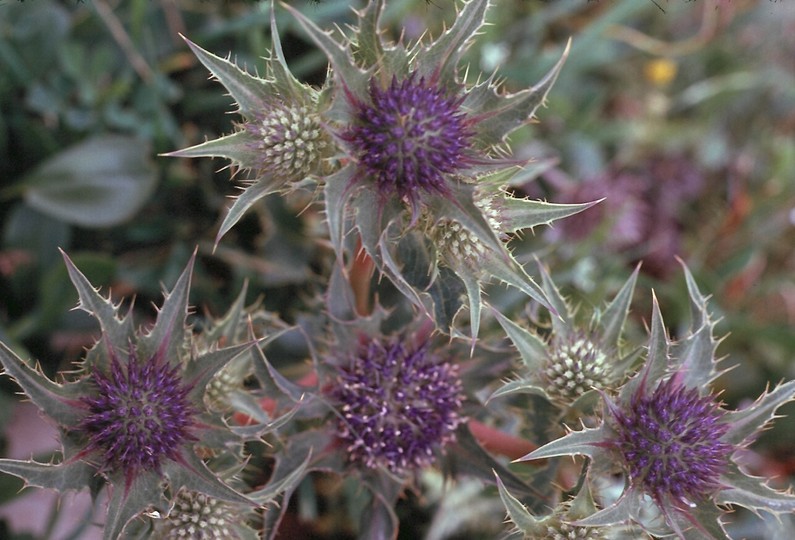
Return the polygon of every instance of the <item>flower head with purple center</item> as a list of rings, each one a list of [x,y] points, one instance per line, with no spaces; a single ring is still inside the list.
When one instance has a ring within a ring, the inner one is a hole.
[[[345,444],[350,461],[371,469],[382,467],[397,475],[402,475],[427,466],[433,462],[436,452],[455,440],[455,429],[464,421],[460,413],[463,401],[463,391],[456,366],[432,353],[427,342],[413,347],[397,339],[388,340],[375,338],[361,347],[348,364],[341,367],[332,393],[339,405],[342,417],[338,425],[338,435]]]
[[[433,80],[428,80],[413,73],[400,81],[394,75],[388,88],[382,88],[374,81],[370,82],[369,101],[362,101],[348,94],[355,111],[355,122],[341,134],[358,161],[357,177],[372,178],[383,197],[395,195],[409,203],[415,216],[419,209],[419,201],[423,193],[449,195],[446,177],[468,167],[473,161],[469,154],[473,133],[471,123],[461,105],[463,98],[450,95],[450,91]]]
[[[524,456],[520,461],[568,455],[584,455],[590,458],[589,479],[594,486],[598,477],[616,472],[609,464],[617,464],[625,475],[625,488],[618,500],[599,511],[574,523],[581,526],[603,527],[634,521],[653,535],[670,534],[683,540],[694,538],[728,539],[721,519],[728,505],[740,505],[757,512],[762,510],[776,514],[795,512],[795,496],[769,488],[763,479],[748,476],[736,461],[771,419],[778,408],[795,397],[795,380],[782,384],[763,394],[750,406],[737,410],[723,410],[709,386],[722,372],[717,369],[716,350],[719,340],[713,336],[714,324],[706,302],[689,271],[684,268],[693,318],[690,331],[678,342],[670,342],[655,297],[645,362],[641,370],[621,387],[616,397],[603,392],[604,417],[600,426],[572,432]],[[663,532],[643,510],[653,501],[668,530]]]
[[[142,471],[152,470],[160,472],[162,460],[179,461],[179,448],[187,442],[197,440],[190,432],[197,413],[188,396],[191,386],[182,382],[180,367],[170,365],[161,351],[142,362],[132,347],[127,362],[123,368],[115,351],[110,348],[111,368],[109,375],[94,367],[93,379],[97,390],[96,395],[84,396],[80,400],[88,410],[77,429],[87,435],[89,442],[84,454],[98,452],[101,456],[103,470],[124,470],[127,485]]]

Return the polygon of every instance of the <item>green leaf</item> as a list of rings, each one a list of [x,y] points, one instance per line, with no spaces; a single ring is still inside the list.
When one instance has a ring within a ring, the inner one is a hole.
[[[493,392],[487,399],[487,403],[494,399],[517,393],[533,394],[542,396],[549,399],[549,397],[543,389],[530,382],[523,380],[518,380],[516,381],[512,381],[505,384]]]
[[[775,412],[779,407],[795,399],[795,380],[777,386],[773,391],[765,393],[751,405],[741,410],[727,412],[723,421],[728,424],[729,428],[723,439],[734,445],[742,445],[750,441],[762,431],[764,425],[774,418]]]
[[[494,309],[494,316],[500,324],[519,352],[528,374],[535,374],[541,369],[548,355],[545,343],[537,336],[507,318]]]
[[[718,504],[736,504],[755,511],[766,511],[778,514],[795,512],[795,496],[791,493],[777,491],[764,484],[764,479],[751,477],[743,473],[736,465],[732,464],[730,469],[724,476],[724,482],[729,486],[718,492],[714,501]]]
[[[484,25],[486,12],[490,4],[489,0],[469,0],[457,14],[453,25],[440,37],[419,53],[419,62],[422,68],[421,75],[429,77],[438,71],[440,86],[457,86],[456,75],[458,63],[480,29]]]
[[[38,167],[23,180],[24,199],[33,208],[71,224],[87,227],[108,227],[120,224],[132,218],[142,207],[153,193],[157,179],[154,166],[150,159],[150,150],[145,142],[132,137],[109,134],[104,134],[88,139],[57,154]]]
[[[49,380],[38,368],[34,369],[22,360],[2,342],[0,342],[0,362],[3,366],[5,374],[13,378],[35,405],[60,425],[67,426],[76,426],[82,418],[80,411],[74,406],[74,402],[81,396],[81,392],[86,390],[85,383],[81,382],[61,385]]]
[[[552,441],[515,461],[526,461],[571,455],[584,455],[593,458],[598,454],[604,454],[604,450],[597,446],[609,440],[606,434],[606,428],[603,426],[598,428],[584,429],[580,431],[572,432],[561,438]]]
[[[137,341],[138,353],[142,358],[149,358],[161,352],[168,361],[174,362],[182,359],[186,342],[186,330],[185,325],[188,312],[188,300],[191,283],[191,276],[195,260],[196,252],[194,252],[170,293],[164,292],[164,301],[158,312],[156,323],[153,328]]]
[[[97,473],[96,468],[83,461],[73,461],[69,463],[63,463],[56,465],[39,463],[31,461],[23,461],[7,459],[0,459],[0,471],[16,476],[24,480],[26,485],[46,489],[52,489],[62,493],[69,490],[80,490],[90,485],[96,477]]]
[[[124,485],[121,473],[115,475],[117,480],[110,491],[111,495],[108,505],[108,510],[103,532],[103,540],[116,540],[123,538],[122,533],[128,523],[147,509],[154,509],[165,515],[168,511],[169,504],[164,496],[160,476],[154,472],[144,472],[132,480],[129,486]]]
[[[668,367],[669,358],[668,354],[669,343],[656,295],[652,293],[653,308],[651,324],[651,334],[649,339],[647,357],[642,371],[623,386],[620,392],[621,401],[627,403],[631,400],[633,395],[642,388],[654,387],[664,376]]]
[[[550,225],[553,221],[574,215],[600,203],[603,199],[586,203],[574,204],[563,204],[551,203],[538,200],[524,199],[508,196],[500,198],[496,204],[500,215],[500,219],[503,224],[503,232],[514,233],[520,230],[543,225]]]
[[[218,245],[222,237],[235,226],[247,211],[256,203],[268,195],[279,191],[285,184],[284,180],[271,175],[267,175],[257,179],[254,183],[248,185],[240,195],[234,198],[234,202],[228,211],[220,227],[215,239],[215,244]]]
[[[304,477],[307,472],[312,456],[311,448],[305,459],[298,465],[285,472],[289,473],[281,477],[271,478],[266,486],[259,490],[247,494],[247,497],[261,505],[264,505],[270,502],[280,493],[285,491],[292,492],[298,485]]]
[[[553,335],[563,339],[569,336],[574,329],[575,325],[571,315],[569,307],[566,301],[553,281],[546,268],[539,262],[538,265],[542,280],[542,289],[549,303],[558,316],[551,317],[552,331]]]
[[[241,69],[236,65],[228,60],[219,57],[205,50],[192,42],[185,37],[181,36],[200,61],[227,90],[238,106],[241,114],[247,118],[255,118],[257,113],[268,108],[269,104],[273,102],[273,98],[268,88],[268,81],[251,75]]]
[[[193,385],[190,394],[194,400],[201,401],[208,385],[214,375],[230,362],[240,355],[244,353],[255,346],[256,341],[233,346],[207,352],[188,362],[185,370],[184,377]]]
[[[496,471],[494,473],[496,480],[500,498],[508,513],[509,518],[517,527],[526,533],[535,532],[539,525],[539,523],[520,501],[508,492]]]
[[[605,345],[618,347],[622,329],[626,321],[637,280],[640,268],[639,264],[625,283],[610,303],[605,309],[603,314],[599,318],[598,323],[601,330],[601,338]]]
[[[576,521],[574,524],[580,526],[584,526],[605,527],[627,522],[640,514],[642,505],[641,500],[637,493],[631,489],[627,489],[615,503],[585,518]]]
[[[261,163],[262,158],[258,151],[254,149],[257,141],[252,134],[245,130],[241,130],[234,133],[187,148],[167,153],[162,155],[166,157],[196,158],[201,157],[221,157],[231,160],[242,168],[251,169],[256,169]]]

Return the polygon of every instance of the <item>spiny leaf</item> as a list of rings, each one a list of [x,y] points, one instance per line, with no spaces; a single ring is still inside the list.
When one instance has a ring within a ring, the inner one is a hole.
[[[271,95],[267,87],[268,82],[263,79],[250,75],[228,60],[219,57],[205,50],[192,42],[184,36],[181,36],[200,61],[218,80],[227,90],[238,106],[241,114],[248,118],[254,117],[257,112],[265,109],[272,100]]]
[[[82,417],[79,411],[70,403],[76,401],[85,391],[86,382],[78,382],[62,385],[51,381],[38,369],[31,368],[3,343],[0,341],[0,360],[5,370],[5,374],[11,376],[24,391],[34,404],[57,423],[64,426],[73,426],[78,424]]]
[[[254,169],[260,164],[261,156],[255,146],[257,142],[252,134],[245,130],[241,130],[234,133],[187,148],[167,153],[162,155],[168,157],[196,158],[201,157],[220,157],[229,159],[241,167],[247,169]]]
[[[601,329],[601,338],[606,345],[613,346],[618,346],[621,333],[627,317],[639,273],[640,266],[638,265],[625,283],[610,303],[605,309],[603,314],[599,318],[598,323]]]
[[[31,461],[23,461],[7,459],[0,459],[0,471],[16,476],[24,480],[26,485],[46,489],[52,489],[62,493],[70,489],[79,490],[91,484],[97,476],[96,468],[83,461],[74,461],[56,465],[39,463]]]
[[[577,214],[601,202],[603,199],[586,203],[574,204],[560,204],[528,199],[523,199],[507,196],[500,198],[498,204],[500,219],[503,224],[502,232],[509,233],[514,233],[521,230],[543,225],[549,225],[554,221]]]
[[[77,291],[79,300],[78,308],[92,315],[99,323],[103,335],[117,350],[128,348],[129,340],[134,333],[133,322],[129,313],[123,316],[119,314],[120,305],[114,305],[110,300],[101,296],[88,280],[75,266],[65,252],[61,251],[69,276]]]
[[[607,438],[605,432],[605,426],[597,428],[591,428],[573,432],[563,437],[550,442],[515,461],[525,461],[555,457],[570,455],[584,455],[593,458],[604,451],[599,448],[599,444],[604,442]]]
[[[494,472],[500,497],[505,507],[512,522],[521,530],[527,532],[534,531],[538,526],[538,522],[530,512],[526,509],[524,505],[507,490],[499,476]]]
[[[547,355],[546,345],[540,338],[494,310],[493,314],[517,349],[528,373],[535,373],[540,370]]]
[[[795,399],[795,380],[777,386],[773,391],[765,393],[751,405],[741,410],[728,412],[725,417],[725,422],[729,427],[728,431],[724,437],[726,441],[736,445],[742,445],[753,439],[759,432],[765,424],[774,418],[775,411],[781,406]]]
[[[153,328],[139,339],[137,345],[139,355],[143,358],[150,358],[162,350],[166,359],[172,362],[181,359],[184,352],[186,331],[186,320],[188,313],[188,298],[190,290],[191,277],[196,255],[195,250],[170,293],[164,292],[165,298],[161,308],[159,309],[156,322]]]

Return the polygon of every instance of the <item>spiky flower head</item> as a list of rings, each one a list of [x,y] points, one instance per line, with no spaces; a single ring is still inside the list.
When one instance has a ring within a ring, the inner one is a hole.
[[[558,316],[551,317],[549,337],[544,338],[514,322],[495,310],[495,316],[516,347],[522,359],[523,367],[518,380],[512,381],[497,390],[490,399],[518,392],[539,394],[562,408],[586,408],[596,400],[595,391],[609,391],[619,384],[636,359],[638,351],[622,354],[621,336],[626,320],[638,274],[637,268],[603,311],[595,310],[589,324],[585,325],[579,322],[574,311],[563,297],[546,270],[541,266],[542,288],[550,302],[557,310]]]
[[[735,411],[722,409],[709,385],[721,373],[716,368],[715,350],[718,342],[713,335],[714,322],[710,318],[705,298],[700,293],[691,274],[685,269],[693,319],[691,331],[678,343],[670,343],[655,298],[646,362],[641,371],[621,388],[615,400],[604,393],[605,418],[599,427],[573,432],[540,448],[520,460],[529,460],[576,454],[591,457],[590,479],[613,472],[605,469],[605,464],[619,464],[624,473],[626,485],[622,495],[615,503],[574,523],[581,526],[602,527],[624,522],[636,522],[653,534],[661,533],[640,513],[645,501],[651,500],[664,518],[668,531],[679,538],[727,539],[720,519],[726,505],[736,504],[757,511],[763,510],[776,514],[795,511],[795,496],[768,488],[760,478],[748,477],[735,462],[739,454],[773,418],[776,410],[795,397],[795,381],[789,381],[764,394],[751,406]]]
[[[66,382],[56,384],[0,343],[0,359],[7,374],[14,378],[33,402],[60,427],[64,459],[56,465],[0,459],[0,470],[20,477],[35,486],[59,490],[80,489],[89,486],[96,495],[98,478],[112,487],[104,533],[106,539],[117,539],[132,519],[147,509],[165,513],[175,493],[184,487],[220,500],[246,505],[253,504],[211,472],[197,453],[198,439],[215,441],[217,445],[240,443],[240,438],[230,432],[219,417],[209,414],[203,405],[204,389],[218,370],[251,347],[251,343],[222,348],[215,347],[200,354],[192,354],[192,335],[186,323],[192,259],[159,310],[155,325],[145,333],[136,329],[130,313],[122,314],[119,306],[102,297],[64,254],[69,275],[78,292],[79,307],[98,319],[102,335],[75,372],[68,374]],[[203,456],[222,451],[221,447],[208,446],[204,441]]]
[[[404,344],[404,338],[376,339],[365,342],[350,359],[339,366],[339,373],[332,392],[342,415],[338,425],[338,435],[345,445],[351,462],[370,469],[383,468],[399,476],[430,465],[435,460],[435,454],[455,439],[455,430],[462,421],[463,391],[456,366],[432,352],[428,343]]]
[[[327,100],[327,90],[319,90],[297,81],[287,67],[273,15],[271,21],[272,48],[266,62],[266,72],[263,77],[252,75],[228,60],[214,55],[186,39],[187,44],[200,61],[227,90],[237,106],[243,121],[238,123],[235,133],[166,155],[174,157],[220,157],[228,159],[238,167],[250,172],[242,193],[236,198],[222,224],[216,238],[216,242],[235,225],[249,208],[270,193],[292,191],[310,177],[322,182],[323,160],[333,152],[332,139],[323,125],[321,114]]]
[[[127,485],[144,470],[161,472],[163,460],[179,461],[181,447],[187,442],[197,440],[191,433],[198,412],[189,399],[190,385],[181,379],[181,365],[172,364],[165,356],[165,349],[161,348],[149,359],[140,359],[134,347],[130,346],[128,357],[123,366],[114,348],[107,347],[111,362],[109,373],[103,373],[98,367],[94,366],[92,380],[97,393],[79,398],[87,413],[75,429],[86,436],[88,443],[84,454],[98,453],[102,472],[124,471]]]
[[[471,149],[474,132],[466,113],[461,107],[462,98],[450,94],[450,90],[413,72],[400,82],[394,74],[388,87],[382,89],[376,80],[371,80],[368,99],[364,102],[349,94],[354,110],[354,122],[342,132],[341,138],[347,142],[358,164],[357,175],[374,181],[382,197],[396,197],[409,204],[414,215],[418,214],[422,197],[427,194],[449,196],[450,192],[445,178],[465,171],[474,161]]]

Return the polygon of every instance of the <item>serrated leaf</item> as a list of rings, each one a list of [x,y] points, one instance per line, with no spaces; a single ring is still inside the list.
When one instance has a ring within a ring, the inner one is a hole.
[[[585,429],[578,431],[572,432],[561,438],[552,441],[537,449],[523,457],[516,460],[518,462],[570,455],[584,455],[593,458],[599,453],[603,452],[599,446],[607,440],[605,429],[603,426],[598,428]]]
[[[78,409],[73,406],[73,402],[79,398],[85,390],[85,382],[79,382],[62,385],[49,380],[39,369],[35,369],[29,366],[4,344],[0,341],[0,361],[5,369],[4,373],[12,377],[34,404],[57,423],[64,426],[73,426],[78,424],[82,417]]]
[[[501,232],[514,233],[521,230],[543,225],[549,225],[554,221],[574,215],[600,203],[603,199],[586,203],[572,204],[562,204],[507,196],[501,198],[498,204],[500,219],[504,226]]]
[[[601,330],[601,338],[606,345],[613,346],[618,346],[622,329],[625,323],[629,310],[634,292],[640,268],[638,265],[633,272],[601,315],[598,321],[599,326]]]
[[[242,70],[236,65],[228,60],[219,57],[205,50],[185,37],[181,36],[200,61],[227,90],[238,106],[241,114],[248,118],[254,118],[258,112],[264,110],[272,100],[271,94],[267,87],[268,83],[263,79],[253,76]]]
[[[552,334],[560,339],[566,339],[574,329],[575,325],[571,315],[569,307],[565,299],[562,295],[546,269],[539,261],[538,263],[539,273],[541,274],[542,282],[542,290],[557,316],[551,316]]]
[[[170,292],[164,292],[164,301],[158,312],[155,325],[149,332],[139,338],[137,345],[137,352],[143,358],[150,358],[156,354],[163,354],[165,358],[172,362],[181,359],[184,352],[186,331],[185,326],[188,310],[188,300],[190,289],[192,273],[196,255],[195,250],[185,268]]]
[[[526,509],[524,505],[507,490],[499,476],[495,470],[494,474],[496,479],[499,495],[502,502],[506,509],[510,519],[518,528],[527,533],[534,532],[538,526],[538,522],[530,512]]]
[[[533,374],[538,372],[542,368],[544,361],[547,357],[547,353],[546,344],[537,336],[507,318],[494,309],[494,316],[502,327],[517,349],[525,366],[528,374]]]
[[[494,399],[518,393],[531,394],[539,395],[549,399],[549,397],[543,389],[530,382],[523,380],[518,380],[516,381],[512,381],[505,384],[493,392],[487,399],[487,403]]]
[[[330,240],[338,257],[342,257],[343,249],[343,240],[346,234],[346,211],[352,195],[351,183],[354,173],[354,166],[346,166],[326,179],[324,192],[326,219],[328,223]]]
[[[165,514],[168,508],[168,502],[164,496],[160,477],[154,472],[144,472],[133,479],[129,486],[123,486],[123,481],[115,482],[110,492],[111,496],[108,505],[108,510],[103,531],[103,540],[117,540],[122,537],[122,532],[128,523],[147,509],[155,509]]]
[[[242,130],[237,132],[187,148],[167,153],[162,155],[166,157],[196,158],[201,157],[208,157],[212,158],[219,157],[229,159],[241,167],[248,169],[255,169],[260,165],[262,158],[255,145],[257,141],[248,131]]]
[[[68,223],[85,227],[109,227],[125,222],[138,212],[153,193],[157,180],[156,172],[150,157],[150,149],[146,142],[132,137],[110,134],[95,136],[62,151],[46,161],[25,177],[23,183],[25,200],[31,207]]]
[[[563,66],[571,47],[570,39],[560,58],[553,68],[533,87],[517,93],[506,95],[499,95],[492,100],[492,106],[479,115],[477,127],[479,134],[487,140],[504,140],[506,136],[532,118],[536,111],[544,102]],[[490,85],[491,80],[483,84]]]
[[[751,405],[741,410],[727,412],[723,421],[728,424],[729,428],[723,439],[728,442],[735,445],[742,445],[753,439],[761,430],[764,425],[774,418],[775,411],[781,406],[795,399],[795,381],[790,381],[776,387],[773,391],[765,393]]]
[[[215,245],[219,244],[222,237],[233,228],[250,208],[259,201],[268,195],[279,191],[284,187],[285,181],[269,174],[259,178],[245,187],[242,193],[234,198],[234,202],[230,207],[220,227],[215,239]]]
[[[456,86],[457,66],[462,56],[477,34],[478,30],[484,25],[486,12],[489,6],[489,0],[470,0],[456,15],[455,21],[449,29],[420,53],[421,62],[424,66],[428,66],[422,75],[431,76],[434,72],[438,72],[440,86]]]
[[[38,463],[37,462],[6,459],[0,459],[0,471],[16,476],[25,480],[26,485],[47,489],[52,489],[62,493],[69,490],[81,490],[92,483],[97,474],[96,468],[83,461],[75,461],[55,465]]]
[[[247,497],[263,506],[272,501],[278,494],[286,491],[291,492],[295,489],[307,473],[309,464],[312,458],[311,447],[304,460],[299,465],[288,470],[288,474],[281,477],[272,478],[264,488],[247,494]]]
[[[190,393],[191,399],[201,402],[208,385],[216,373],[233,360],[253,347],[255,347],[256,341],[233,346],[207,352],[187,363],[183,377],[192,385]]]
[[[648,346],[647,357],[641,372],[622,387],[620,394],[622,402],[628,403],[633,395],[642,387],[653,387],[663,378],[668,367],[669,358],[668,354],[669,343],[656,295],[652,294],[653,298],[651,330]]]
[[[628,489],[615,503],[585,518],[573,522],[574,525],[583,526],[604,527],[624,523],[638,515],[640,507],[639,497],[632,489]]]
[[[748,476],[741,471],[732,463],[730,469],[725,476],[725,483],[729,486],[719,491],[715,498],[716,504],[736,504],[755,511],[763,510],[777,514],[795,512],[795,496],[791,493],[777,491],[765,485],[763,479]]]
[[[61,251],[70,278],[78,294],[79,301],[78,308],[90,314],[99,322],[102,333],[115,349],[124,349],[128,346],[130,337],[134,334],[133,322],[129,313],[123,316],[119,314],[119,305],[115,305],[108,299],[101,296],[84,275],[77,268],[65,252]]]

